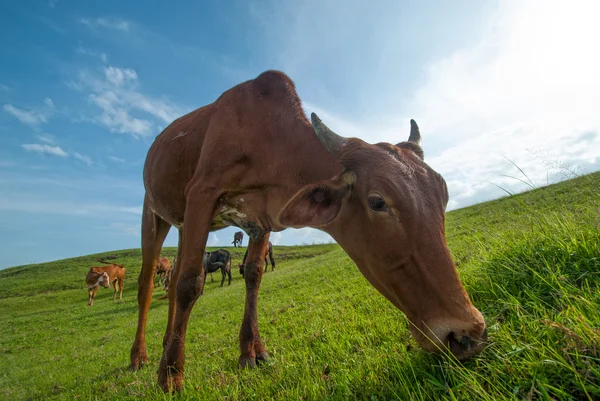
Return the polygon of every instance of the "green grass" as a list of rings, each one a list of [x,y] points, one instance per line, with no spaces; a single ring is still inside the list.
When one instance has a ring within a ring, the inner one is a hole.
[[[339,246],[274,247],[277,269],[264,275],[259,302],[259,321],[262,337],[272,357],[271,363],[251,371],[237,369],[239,327],[243,313],[244,283],[236,268],[231,286],[219,287],[220,275],[208,281],[204,296],[196,304],[189,324],[186,347],[186,382],[182,394],[167,396],[156,385],[156,375],[166,321],[167,303],[156,299],[165,293],[157,289],[150,312],[147,335],[150,366],[132,374],[127,367],[137,319],[137,276],[141,263],[140,250],[126,250],[0,271],[0,399],[133,399],[137,398],[190,400],[195,399],[235,400],[296,399],[533,400],[599,400],[600,394],[600,172],[552,186],[455,211],[447,215],[447,237],[463,281],[475,304],[485,315],[491,342],[481,355],[464,363],[422,352],[410,336],[404,316],[370,286]],[[101,288],[93,307],[88,307],[83,277],[101,255],[117,254],[127,270],[123,302],[112,301],[112,291]],[[229,248],[236,266],[246,250]],[[173,258],[175,250],[168,247],[162,253]]]

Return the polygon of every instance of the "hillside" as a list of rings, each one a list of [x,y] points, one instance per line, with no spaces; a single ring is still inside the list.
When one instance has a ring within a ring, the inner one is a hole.
[[[264,275],[259,302],[259,320],[262,337],[272,356],[272,363],[252,371],[237,370],[239,324],[243,313],[244,283],[236,268],[231,286],[219,287],[218,273],[194,308],[187,335],[186,388],[176,399],[352,399],[479,400],[538,399],[575,400],[600,398],[600,172],[547,187],[451,212],[447,216],[447,239],[466,289],[487,320],[491,344],[480,356],[464,363],[422,352],[408,333],[405,317],[369,285],[338,245],[274,248],[277,269]],[[134,374],[126,370],[137,319],[137,276],[142,263],[139,248],[0,270],[0,399],[31,399],[168,399],[156,385],[156,372],[166,320],[167,303],[156,299],[165,293],[157,288],[149,316],[147,337],[150,366]],[[84,279],[89,267],[105,255],[116,255],[127,271],[123,301],[112,301],[112,290],[100,289],[93,308],[88,307]],[[244,249],[226,248],[233,252],[234,266],[242,260]],[[172,258],[176,249],[166,248],[162,254]]]

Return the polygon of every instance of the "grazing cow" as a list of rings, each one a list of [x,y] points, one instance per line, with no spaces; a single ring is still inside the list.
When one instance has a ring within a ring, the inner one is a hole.
[[[119,299],[122,299],[125,270],[124,266],[117,264],[109,264],[104,266],[91,267],[87,275],[86,280],[89,298],[88,306],[92,306],[98,289],[100,285],[104,286],[105,288],[109,288],[111,281],[114,287],[113,300],[116,299],[117,292],[119,289]],[[102,259],[100,262],[105,263]]]
[[[165,391],[180,390],[183,385],[186,329],[193,306],[203,291],[203,256],[209,233],[229,226],[241,227],[249,236],[248,255],[244,275],[246,287],[245,310],[239,334],[241,367],[252,367],[270,357],[259,335],[257,300],[270,233],[288,228],[313,227],[328,232],[347,253],[370,283],[408,317],[413,336],[424,349],[435,353],[447,348],[460,360],[470,357],[482,350],[487,337],[484,317],[473,305],[460,280],[445,239],[445,208],[449,199],[444,179],[424,162],[419,128],[412,119],[409,140],[395,145],[387,143],[369,144],[357,138],[344,138],[331,131],[315,114],[311,114],[312,124],[306,117],[291,78],[278,71],[267,71],[226,91],[214,102],[178,118],[157,137],[148,152],[144,168],[145,194],[142,219],[142,267],[139,280],[138,301],[139,306],[138,325],[130,356],[130,369],[135,370],[147,362],[145,330],[149,306],[152,298],[152,283],[162,245],[172,225],[179,230],[178,262],[169,293],[169,307],[162,356],[158,371],[158,383]]]
[[[269,258],[271,262],[272,271],[274,271],[275,266],[275,262],[273,256],[272,248],[272,244],[269,240],[267,253]],[[243,277],[244,272],[245,264],[248,253],[248,247],[247,249],[242,262],[239,267],[240,269],[240,273]],[[264,259],[265,265],[265,270],[263,271],[267,272],[268,268],[268,261],[267,256],[266,254]]]
[[[204,271],[204,278],[203,287],[206,280],[207,273],[212,273],[220,269],[222,275],[221,288],[223,285],[227,274],[229,276],[228,285],[230,285],[232,277],[231,272],[231,258],[230,254],[227,250],[221,249],[211,252],[205,252],[203,261]]]
[[[168,291],[169,285],[172,278],[174,269],[177,262],[177,258],[175,258],[172,266],[168,271],[168,273],[166,273],[164,283],[163,281],[164,290],[167,291]]]
[[[169,271],[169,272],[166,276],[164,283],[164,289],[166,293],[157,299],[159,300],[163,300],[167,298],[168,298],[168,291],[171,280],[174,273],[175,267],[177,262],[177,258],[175,258],[173,262],[173,266]]]
[[[242,244],[243,236],[243,232],[241,231],[239,231],[234,233],[234,239],[232,243],[234,243],[233,244],[235,248],[238,244],[241,248]]]
[[[166,280],[166,278],[169,274],[171,269],[171,263],[169,259],[164,257],[159,257],[157,265],[157,268],[156,275],[159,276],[159,283],[162,282],[164,286],[164,284]]]

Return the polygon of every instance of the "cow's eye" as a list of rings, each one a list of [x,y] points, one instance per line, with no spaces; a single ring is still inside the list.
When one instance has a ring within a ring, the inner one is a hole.
[[[380,212],[387,211],[388,207],[385,201],[382,197],[378,196],[369,196],[368,201],[370,209],[376,212]]]

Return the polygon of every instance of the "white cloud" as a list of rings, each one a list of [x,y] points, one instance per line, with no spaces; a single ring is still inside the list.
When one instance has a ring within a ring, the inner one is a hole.
[[[132,213],[133,207],[126,207],[100,203],[93,203],[52,200],[43,200],[37,201],[26,195],[4,194],[0,196],[0,211],[10,211],[32,213],[43,213],[58,214],[80,216],[106,216],[107,213],[128,214]]]
[[[114,222],[110,224],[109,229],[112,231],[117,231],[128,236],[141,237],[141,224],[129,224],[118,222]]]
[[[75,50],[77,53],[83,55],[88,56],[99,59],[105,65],[108,61],[108,57],[106,53],[101,52],[97,52],[78,46]]]
[[[129,207],[121,207],[115,210],[117,210],[122,212],[129,213],[139,215],[141,216],[143,211],[143,206],[139,205],[141,206]]]
[[[97,94],[91,94],[89,97],[94,104],[103,110],[102,114],[97,117],[97,121],[109,128],[112,132],[125,133],[142,136],[147,136],[152,134],[152,123],[146,119],[142,119],[131,116],[129,110],[125,107],[121,106],[122,102],[120,98],[113,91],[107,91]]]
[[[90,166],[94,163],[93,162],[90,156],[79,154],[81,153],[76,152],[72,154],[75,158],[81,161],[87,165]]]
[[[218,242],[218,237],[215,232],[212,232],[209,236],[209,238],[207,242],[207,246],[217,246]]]
[[[109,66],[104,69],[105,79],[111,84],[119,87],[129,82],[133,82],[137,81],[138,77],[136,71],[132,69],[128,68],[120,68]]]
[[[270,240],[274,246],[279,245],[279,244],[281,241],[282,237],[282,233],[280,232],[272,232],[270,236]]]
[[[46,134],[39,134],[35,136],[41,141],[49,144],[53,144],[55,143],[55,139],[52,135]]]
[[[121,158],[114,156],[108,156],[109,159],[114,162],[121,163],[125,163],[125,160]]]
[[[323,231],[313,228],[307,227],[297,229],[292,229],[290,228],[285,231],[290,231],[290,235],[297,237],[297,243],[306,244],[322,244],[326,243],[335,242],[335,240],[328,234]]]
[[[158,99],[142,94],[139,89],[139,79],[136,71],[129,68],[120,68],[112,66],[102,68],[102,76],[89,71],[81,71],[76,82],[66,83],[70,88],[76,90],[87,90],[91,92],[88,97],[91,102],[102,110],[101,114],[96,117],[95,121],[107,127],[113,132],[131,134],[135,136],[148,136],[156,134],[159,130],[160,125],[156,119],[168,124],[185,113],[183,109],[166,100]]]
[[[18,108],[10,104],[4,104],[3,109],[9,114],[10,114],[16,118],[22,123],[30,126],[35,128],[39,125],[48,121],[49,113],[42,111],[30,110],[26,110]]]
[[[36,129],[40,124],[48,122],[48,119],[55,113],[55,105],[51,98],[46,97],[44,100],[44,106],[38,109],[27,110],[18,108],[10,104],[5,104],[3,107],[4,111],[18,119],[22,123]]]
[[[47,97],[47,98],[44,99],[44,103],[47,107],[47,108],[51,110],[54,109],[54,103],[52,99]]]
[[[23,144],[22,147],[27,151],[31,152],[35,152],[43,154],[48,154],[63,157],[67,157],[68,153],[66,152],[58,146],[50,146],[46,144]]]
[[[117,30],[127,32],[130,30],[131,23],[126,20],[118,18],[103,18],[99,17],[94,19],[82,18],[78,19],[78,22],[84,25],[93,30],[100,28],[104,28],[112,30]]]

